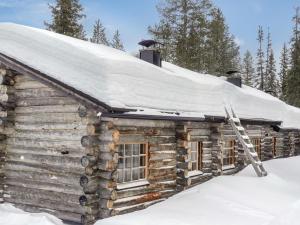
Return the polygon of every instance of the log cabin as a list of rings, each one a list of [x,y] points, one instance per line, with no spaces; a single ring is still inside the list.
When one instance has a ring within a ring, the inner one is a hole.
[[[10,23],[0,23],[0,119],[0,203],[11,203],[25,211],[50,213],[64,220],[85,224],[91,224],[100,219],[141,209],[164,200],[181,191],[220,175],[233,174],[245,167],[244,152],[227,120],[223,106],[230,105],[236,111],[261,160],[292,156],[300,154],[300,109],[288,105],[278,99],[260,91],[240,84],[235,79],[227,79],[190,71],[160,60],[158,51],[142,43],[146,48],[141,50],[140,59],[121,51],[43,30]]]

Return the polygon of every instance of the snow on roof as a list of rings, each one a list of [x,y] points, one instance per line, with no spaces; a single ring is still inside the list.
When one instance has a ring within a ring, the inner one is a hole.
[[[205,74],[201,74],[164,62],[161,68],[148,63],[126,53],[103,45],[99,45],[58,34],[45,30],[9,23],[0,23],[0,53],[12,58],[59,81],[80,91],[85,94],[98,100],[114,108],[137,109],[139,114],[167,115],[163,112],[176,112],[185,117],[204,117],[204,115],[217,116],[225,116],[224,105],[231,105],[240,117],[246,119],[262,119],[278,121],[283,121],[283,127],[300,128],[300,109],[290,106],[268,94],[246,86],[239,88],[217,77]]]

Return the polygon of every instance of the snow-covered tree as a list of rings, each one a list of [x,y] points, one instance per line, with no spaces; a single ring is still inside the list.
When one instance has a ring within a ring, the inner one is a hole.
[[[85,39],[85,33],[83,27],[83,25],[79,22],[86,16],[83,12],[83,8],[79,2],[79,0],[56,0],[56,1],[55,5],[49,5],[52,15],[52,20],[50,23],[46,22],[45,23],[46,28],[57,33],[63,34],[69,36],[81,39]]]
[[[111,47],[124,51],[125,50],[123,44],[121,40],[120,34],[118,30],[115,31],[117,32],[115,32],[111,43]]]
[[[242,66],[242,76],[243,82],[244,84],[252,87],[253,85],[253,77],[255,72],[253,58],[249,50],[247,50],[244,56]]]
[[[90,37],[90,40],[92,43],[101,44],[109,46],[109,42],[106,36],[105,28],[100,21],[100,19],[97,19],[94,25],[93,31],[93,35],[91,39]]]
[[[281,52],[280,63],[279,80],[280,81],[279,84],[280,85],[279,92],[280,99],[286,101],[287,95],[287,76],[289,68],[289,56],[288,49],[285,43],[284,44]]]
[[[297,6],[295,15],[293,18],[294,23],[293,34],[291,41],[291,48],[290,52],[291,56],[291,67],[288,73],[287,84],[287,102],[295,106],[300,107],[300,7],[298,7]]]
[[[256,72],[254,80],[254,86],[259,89],[262,90],[264,90],[265,86],[264,84],[265,80],[264,73],[265,75],[264,66],[265,63],[264,58],[263,45],[264,35],[263,30],[261,26],[259,26],[258,31],[258,38],[257,38],[259,45],[257,52],[256,60],[257,62]]]

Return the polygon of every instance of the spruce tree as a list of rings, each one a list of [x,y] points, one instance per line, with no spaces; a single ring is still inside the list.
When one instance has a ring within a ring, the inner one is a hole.
[[[264,85],[265,83],[265,88],[264,86],[265,91],[273,95],[274,96],[278,96],[279,88],[278,80],[276,76],[276,64],[272,47],[271,35],[268,28],[267,42],[266,61],[264,78],[265,80]]]
[[[278,80],[276,76],[276,64],[274,56],[274,53],[272,49],[271,49],[269,54],[268,65],[268,76],[266,80],[265,87],[266,92],[267,92],[276,97],[278,96],[278,90],[279,92],[278,84]]]
[[[291,48],[290,52],[291,54],[291,67],[288,73],[287,80],[287,102],[290,104],[295,106],[300,107],[300,7],[298,7],[297,6],[295,15],[293,18],[294,23],[293,34],[291,41]]]
[[[100,19],[97,19],[94,25],[93,31],[93,35],[91,39],[90,37],[90,40],[92,43],[101,44],[109,46],[109,43],[106,36],[105,29],[105,28],[100,21]]]
[[[117,29],[116,32],[115,32],[112,40],[111,47],[115,48],[116,49],[122,50],[123,51],[125,50],[123,44],[121,40],[119,31]]]
[[[279,80],[279,87],[280,85],[279,91],[279,95],[281,100],[286,101],[287,97],[287,76],[289,68],[289,60],[288,49],[285,43],[284,44],[281,52],[280,63]]]
[[[261,26],[259,26],[258,31],[258,38],[257,38],[259,45],[257,52],[256,60],[257,62],[256,72],[254,80],[254,86],[259,89],[262,90],[264,90],[265,86],[264,85],[265,80],[264,73],[265,73],[264,68],[264,60],[263,43],[264,37],[263,30]]]
[[[52,5],[48,4],[52,14],[52,19],[51,23],[45,22],[44,23],[47,29],[55,32],[58,33],[77,38],[86,40],[85,39],[85,33],[83,27],[83,26],[80,22],[84,17],[85,19],[85,15],[83,12],[83,8],[79,2],[79,0],[56,0],[56,5]]]
[[[242,75],[243,83],[246,85],[253,87],[253,76],[255,72],[255,70],[253,64],[253,58],[249,50],[247,50],[245,54],[243,59],[242,70]]]

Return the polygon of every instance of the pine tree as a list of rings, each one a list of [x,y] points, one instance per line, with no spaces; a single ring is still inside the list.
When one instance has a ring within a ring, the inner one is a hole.
[[[119,31],[117,29],[116,32],[115,32],[111,43],[111,47],[116,48],[114,49],[118,49],[124,51],[125,51],[123,44],[121,40]]]
[[[265,80],[264,73],[264,60],[263,43],[264,37],[263,30],[261,26],[259,26],[258,31],[258,38],[257,38],[259,45],[259,49],[258,47],[256,59],[257,63],[256,72],[254,80],[254,86],[259,89],[262,90],[264,90],[265,86],[264,85]]]
[[[276,76],[276,64],[274,56],[274,53],[272,49],[271,49],[269,54],[268,67],[268,76],[266,80],[266,92],[267,92],[276,97],[278,96],[279,87],[278,80]]]
[[[264,78],[265,79],[264,84],[265,85],[264,90],[274,96],[278,96],[279,88],[278,80],[276,76],[276,64],[272,47],[271,35],[268,28],[267,42],[266,61],[265,71]]]
[[[48,4],[52,14],[52,19],[51,23],[45,22],[44,23],[47,29],[55,32],[58,33],[77,38],[86,40],[85,39],[85,33],[83,27],[83,26],[80,22],[84,17],[85,19],[85,15],[83,12],[83,8],[79,2],[79,0],[56,0],[56,5],[52,5]]]
[[[253,64],[253,58],[249,50],[247,50],[245,54],[243,59],[242,72],[242,76],[243,82],[244,84],[252,87],[253,85],[253,76],[255,72],[255,70]]]
[[[290,104],[295,106],[300,107],[300,7],[298,7],[297,6],[295,15],[293,18],[294,23],[293,34],[291,41],[291,48],[290,52],[291,54],[291,67],[288,73],[287,80],[287,102]]]
[[[279,89],[279,95],[281,100],[286,101],[287,97],[287,76],[289,68],[289,61],[288,50],[286,44],[284,43],[281,53],[280,62],[279,80],[280,81],[279,84],[280,88]]]
[[[93,35],[91,39],[90,37],[90,40],[92,43],[101,44],[109,46],[109,43],[106,36],[105,29],[105,28],[100,21],[100,19],[97,19],[94,25],[93,31]]]

